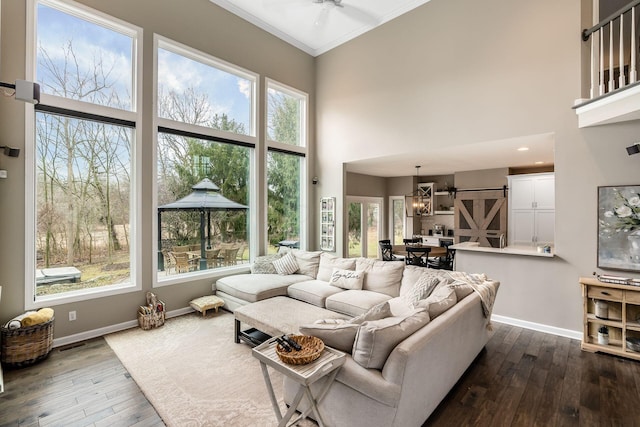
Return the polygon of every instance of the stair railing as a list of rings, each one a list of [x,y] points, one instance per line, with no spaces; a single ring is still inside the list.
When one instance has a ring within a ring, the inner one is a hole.
[[[637,51],[636,10],[640,0],[635,0],[603,19],[599,23],[588,29],[583,30],[582,38],[586,43],[591,37],[591,75],[590,98],[592,99],[623,88],[637,82]],[[618,46],[618,66],[617,70],[618,76],[617,81],[615,77],[616,72],[614,46],[616,42]],[[605,82],[605,59],[608,59],[608,78]],[[625,39],[629,42],[629,49],[625,52]],[[625,36],[625,26],[630,28]],[[628,69],[624,69],[628,63]]]

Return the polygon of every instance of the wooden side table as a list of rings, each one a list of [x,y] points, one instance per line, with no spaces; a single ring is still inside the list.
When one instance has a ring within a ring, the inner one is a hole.
[[[276,353],[276,337],[275,337],[252,349],[252,353],[260,362],[263,375],[275,414],[278,420],[278,427],[285,427],[294,414],[304,395],[309,401],[311,406],[302,412],[300,416],[293,421],[291,425],[304,418],[305,419],[312,410],[320,427],[325,426],[317,406],[325,396],[331,384],[334,380],[340,368],[346,361],[346,354],[326,346],[320,357],[311,363],[303,365],[292,365],[282,362]],[[282,416],[268,371],[268,366],[299,383],[299,389],[287,412]],[[310,386],[317,381],[328,375],[328,379],[316,397],[312,395]]]

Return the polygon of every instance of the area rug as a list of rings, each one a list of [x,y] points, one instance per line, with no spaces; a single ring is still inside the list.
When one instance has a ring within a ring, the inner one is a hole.
[[[251,348],[245,344],[235,344],[233,339],[234,327],[234,317],[231,313],[221,312],[203,317],[199,314],[194,313],[166,320],[162,327],[147,331],[137,328],[108,335],[105,339],[166,424],[171,427],[196,426],[276,426],[277,422],[258,361],[251,353]],[[286,409],[282,400],[282,374],[269,369],[276,395],[280,400],[282,412]],[[304,420],[299,426],[316,426],[311,420]]]

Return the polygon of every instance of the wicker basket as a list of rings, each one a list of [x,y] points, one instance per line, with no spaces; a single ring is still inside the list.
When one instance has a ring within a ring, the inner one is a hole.
[[[148,291],[146,296],[147,302],[147,306],[141,306],[138,311],[138,322],[141,329],[148,330],[164,325],[165,319],[165,303],[162,301],[157,299],[156,295]]]
[[[322,340],[316,337],[303,335],[291,335],[288,337],[295,341],[302,346],[302,349],[298,351],[294,350],[287,352],[278,344],[276,346],[276,353],[278,356],[284,363],[296,365],[301,365],[309,363],[319,358],[324,348],[324,344]]]
[[[0,328],[1,338],[1,362],[6,365],[14,367],[22,367],[31,365],[46,358],[52,349],[54,325],[54,317],[48,321],[41,324],[16,329]]]

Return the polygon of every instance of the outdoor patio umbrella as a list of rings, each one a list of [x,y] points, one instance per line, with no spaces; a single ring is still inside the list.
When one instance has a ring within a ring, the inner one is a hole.
[[[192,187],[193,192],[186,196],[174,202],[158,207],[158,264],[160,271],[164,270],[164,259],[162,254],[161,233],[162,228],[161,217],[162,212],[167,211],[198,211],[200,214],[200,229],[201,247],[200,270],[207,270],[207,263],[205,251],[205,212],[207,215],[207,245],[210,249],[211,223],[211,211],[229,211],[246,210],[248,207],[225,198],[220,192],[220,188],[207,178],[201,181]]]

